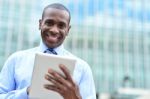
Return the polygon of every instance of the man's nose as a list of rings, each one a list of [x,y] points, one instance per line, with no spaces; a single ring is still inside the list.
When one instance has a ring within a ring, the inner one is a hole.
[[[59,33],[59,30],[57,26],[53,26],[50,30],[50,32],[55,33]]]

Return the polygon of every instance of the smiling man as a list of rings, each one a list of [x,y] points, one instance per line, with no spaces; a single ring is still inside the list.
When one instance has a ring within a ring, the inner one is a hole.
[[[10,56],[4,65],[0,75],[0,99],[28,99],[28,95],[30,92],[30,87],[33,68],[34,59],[36,51],[37,52],[42,52],[52,54],[56,54],[62,56],[74,57],[77,61],[73,75],[73,78],[69,73],[67,68],[63,64],[59,66],[63,73],[64,73],[65,77],[55,71],[51,69],[47,70],[45,77],[46,80],[54,84],[47,84],[42,86],[48,90],[52,90],[58,93],[65,99],[96,99],[96,96],[94,83],[91,70],[88,64],[84,61],[79,58],[78,58],[69,52],[63,47],[63,43],[65,39],[68,34],[71,27],[70,24],[71,16],[69,11],[66,7],[61,4],[57,3],[54,3],[49,5],[45,7],[43,12],[42,17],[39,21],[39,28],[41,32],[41,37],[42,39],[40,44],[38,47],[22,51],[17,52]]]

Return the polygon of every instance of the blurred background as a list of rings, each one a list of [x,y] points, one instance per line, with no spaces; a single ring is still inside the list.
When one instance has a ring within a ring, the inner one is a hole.
[[[148,75],[150,75],[150,4],[150,0],[56,0],[0,0],[0,64],[0,71],[4,63],[8,56],[17,51],[26,49],[34,47],[39,45],[40,39],[40,32],[38,29],[38,22],[41,17],[42,11],[45,6],[51,3],[58,2],[63,4],[68,7],[70,11],[72,16],[71,23],[72,27],[70,33],[65,42],[64,46],[70,51],[83,59],[88,62],[91,67],[96,85],[97,99],[150,99],[142,97],[150,94],[150,80]]]

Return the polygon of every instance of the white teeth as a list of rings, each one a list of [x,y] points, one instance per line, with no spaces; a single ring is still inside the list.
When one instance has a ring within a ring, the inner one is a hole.
[[[48,37],[59,38],[59,35],[57,34],[52,34],[48,32],[44,34],[48,35],[46,36]]]

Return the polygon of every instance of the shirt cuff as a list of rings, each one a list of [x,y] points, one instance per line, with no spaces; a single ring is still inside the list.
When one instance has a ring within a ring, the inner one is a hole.
[[[17,92],[16,97],[18,99],[29,99],[27,92],[27,87],[26,87],[22,89]]]

